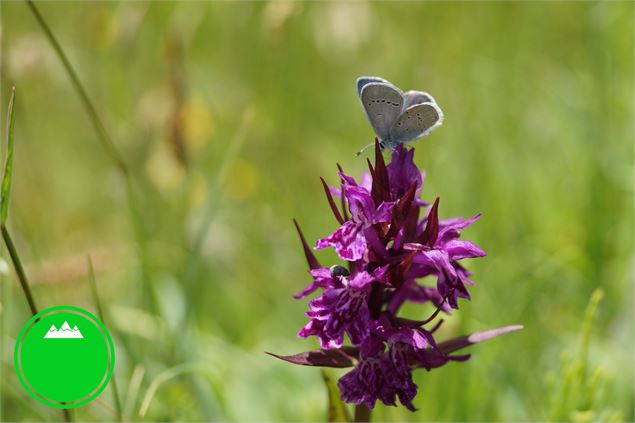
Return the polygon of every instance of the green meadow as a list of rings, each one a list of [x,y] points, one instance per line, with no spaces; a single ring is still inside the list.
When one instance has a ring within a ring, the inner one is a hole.
[[[310,244],[337,229],[318,177],[337,184],[337,163],[356,178],[367,169],[365,158],[353,155],[375,137],[356,96],[355,79],[362,75],[380,75],[402,88],[430,91],[445,113],[445,124],[416,146],[415,162],[427,172],[422,197],[429,202],[440,196],[440,217],[483,215],[463,236],[483,247],[489,256],[467,264],[477,285],[437,333],[440,340],[504,325],[523,324],[525,329],[470,348],[471,360],[415,373],[418,412],[378,405],[372,415],[375,421],[634,421],[633,167],[633,2],[279,2],[37,2],[36,6],[70,62],[96,114],[91,115],[41,26],[25,1],[0,3],[2,154],[6,156],[6,115],[12,85],[16,88],[13,178],[7,225],[39,308],[70,304],[96,313],[88,260],[92,259],[99,300],[116,346],[115,380],[124,421],[324,421],[328,395],[319,369],[291,365],[266,355],[265,350],[287,355],[319,347],[316,340],[295,337],[306,321],[307,301],[291,298],[311,281],[292,219],[297,219]],[[5,248],[0,281],[0,421],[60,421],[65,415],[34,400],[22,389],[13,367],[13,347],[21,326],[32,316]],[[120,419],[111,385],[94,402],[71,411],[76,421],[111,421]],[[406,307],[411,318],[425,319],[432,307]],[[323,264],[339,263],[333,250],[316,252]],[[103,124],[103,133],[96,131],[94,117]],[[345,371],[329,370],[334,380]]]

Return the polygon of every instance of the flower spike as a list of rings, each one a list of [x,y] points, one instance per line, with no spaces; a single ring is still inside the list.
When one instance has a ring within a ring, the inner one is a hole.
[[[312,282],[293,298],[300,299],[315,295],[308,303],[308,321],[298,334],[301,338],[316,337],[322,349],[286,356],[268,353],[284,361],[303,366],[351,368],[338,382],[341,397],[346,402],[373,408],[378,400],[389,406],[400,403],[410,410],[416,410],[414,402],[418,389],[413,379],[413,371],[422,368],[429,371],[451,362],[460,362],[469,359],[469,355],[453,355],[456,350],[517,330],[520,326],[510,326],[439,342],[434,338],[443,320],[438,316],[459,308],[459,299],[470,300],[470,273],[463,265],[463,259],[482,257],[486,254],[476,245],[461,238],[461,231],[476,221],[480,215],[469,218],[439,219],[439,198],[430,206],[420,199],[424,176],[414,162],[414,150],[401,145],[394,150],[389,165],[385,163],[379,143],[376,139],[374,163],[367,159],[368,171],[357,181],[346,174],[338,163],[340,183],[338,188],[328,186],[324,178],[320,179],[331,210],[340,226],[329,235],[317,241],[314,249],[334,248],[341,262],[331,263],[326,267],[321,266],[294,219],[310,271]],[[400,307],[407,302],[429,304],[433,311],[426,320],[410,320],[399,316]],[[424,284],[423,278],[437,279],[435,283]],[[335,199],[338,195],[341,202],[339,207]],[[420,218],[427,209],[427,217]]]

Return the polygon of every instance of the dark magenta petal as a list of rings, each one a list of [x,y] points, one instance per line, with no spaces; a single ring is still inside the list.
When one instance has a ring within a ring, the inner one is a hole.
[[[441,351],[447,354],[453,352],[471,345],[477,344],[511,332],[517,331],[523,329],[523,325],[512,325],[498,328],[480,332],[476,332],[470,335],[460,337],[445,341],[439,344],[438,346]]]
[[[413,185],[417,193],[421,188],[423,184],[423,177],[422,173],[414,163],[413,159],[414,155],[414,149],[407,150],[402,144],[393,152],[391,162],[387,167],[387,171],[390,183],[390,191],[393,198],[398,198],[404,196],[404,193]]]
[[[294,219],[293,221],[301,241],[305,256],[308,264],[311,269],[315,269],[321,267],[321,266],[313,253],[307,243],[297,221]]]
[[[375,141],[375,165],[373,169],[371,166],[371,174],[373,177],[373,181],[371,193],[376,205],[380,204],[383,202],[387,202],[391,200],[390,195],[390,190],[389,177],[383,156],[377,138]]]
[[[449,257],[453,260],[460,260],[466,258],[471,258],[482,257],[486,255],[484,251],[474,244],[468,241],[458,240],[453,240],[446,243],[443,248],[448,252]]]
[[[438,207],[439,203],[439,198],[437,197],[428,214],[426,227],[422,236],[421,240],[421,244],[427,245],[431,247],[436,243],[439,233]]]
[[[315,350],[287,356],[280,355],[269,352],[265,352],[272,356],[291,363],[299,365],[310,366],[323,367],[342,368],[353,367],[358,354],[357,348],[347,347],[343,347],[340,349]]]
[[[344,220],[335,202],[331,193],[331,189],[330,188],[324,179],[320,177],[321,183],[322,181],[324,191],[328,201],[330,207],[335,217],[339,224],[343,224]]]

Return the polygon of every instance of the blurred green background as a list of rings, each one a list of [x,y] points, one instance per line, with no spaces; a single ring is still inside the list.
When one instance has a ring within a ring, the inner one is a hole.
[[[310,242],[336,229],[318,178],[336,182],[336,161],[356,177],[365,169],[365,161],[353,154],[374,137],[355,96],[354,81],[360,75],[381,75],[403,88],[432,92],[445,112],[445,125],[416,147],[415,161],[428,172],[423,197],[441,196],[441,217],[484,215],[464,236],[486,249],[489,257],[468,264],[474,272],[473,302],[464,302],[439,333],[439,339],[508,324],[524,324],[524,330],[473,348],[471,361],[416,374],[418,413],[378,405],[376,420],[456,421],[633,420],[633,296],[631,266],[633,243],[633,2],[258,2],[250,3],[42,2],[38,6],[74,65],[108,131],[130,168],[133,194],[141,218],[135,223],[123,178],[100,144],[68,77],[24,2],[2,2],[2,121],[5,115],[11,85],[17,86],[16,156],[9,222],[40,308],[65,304],[96,310],[89,290],[86,255],[95,262],[99,290],[117,346],[117,380],[127,420],[323,421],[327,396],[318,370],[279,362],[262,352],[294,353],[317,347],[317,342],[294,337],[305,321],[306,302],[290,298],[310,281],[291,218],[297,218]],[[59,420],[63,415],[30,399],[17,382],[12,363],[13,340],[30,313],[9,262],[2,281],[2,335],[1,420]],[[112,389],[107,389],[96,402],[74,411],[78,420],[114,420]],[[604,292],[596,316],[583,331],[585,309],[596,287]],[[319,252],[322,263],[336,263],[333,252]],[[589,336],[589,349],[581,347],[584,332]]]

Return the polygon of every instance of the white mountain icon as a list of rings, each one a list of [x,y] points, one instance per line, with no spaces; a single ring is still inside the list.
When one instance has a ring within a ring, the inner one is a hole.
[[[58,330],[55,325],[52,325],[48,332],[44,336],[43,338],[48,339],[64,339],[73,338],[77,339],[80,338],[84,338],[81,332],[76,324],[72,329],[66,320]]]

